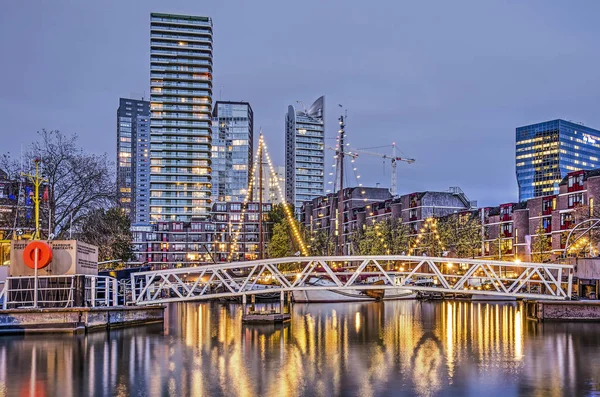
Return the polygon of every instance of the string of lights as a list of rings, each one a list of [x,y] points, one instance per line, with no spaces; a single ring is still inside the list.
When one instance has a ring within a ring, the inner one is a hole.
[[[240,218],[238,223],[238,227],[235,231],[230,247],[230,252],[228,256],[228,261],[232,260],[234,253],[237,252],[239,236],[242,230],[246,211],[247,209],[248,203],[253,192],[253,188],[256,180],[256,168],[259,161],[260,155],[263,145],[263,137],[261,133],[259,140],[259,145],[254,159],[253,166],[251,172],[251,178],[242,206]]]
[[[308,257],[308,250],[306,245],[301,235],[297,225],[296,220],[293,215],[285,198],[281,189],[280,184],[276,184],[280,200],[283,204],[284,211],[293,233],[300,248],[301,254]],[[272,177],[276,178],[277,176],[265,143],[263,140],[262,144],[264,152]]]
[[[441,242],[439,234],[437,230],[437,219],[433,217],[426,218],[426,220],[422,228],[420,229],[416,239],[411,246],[409,251],[409,255],[412,255],[417,248],[419,247],[419,243],[430,233],[433,237],[434,241],[441,247],[441,251],[445,251],[445,248]]]

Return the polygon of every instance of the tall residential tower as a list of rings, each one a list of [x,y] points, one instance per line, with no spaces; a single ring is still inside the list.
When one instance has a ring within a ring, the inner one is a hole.
[[[287,202],[295,205],[296,213],[299,214],[303,202],[312,200],[324,194],[324,138],[325,134],[324,117],[324,96],[322,96],[313,103],[309,109],[296,110],[293,106],[289,105],[285,120],[286,134],[285,138],[286,146],[286,156],[285,193]]]
[[[117,197],[121,206],[129,214],[132,223],[149,223],[149,173],[150,169],[149,146],[150,132],[149,128],[150,106],[149,101],[120,98],[117,113]]]
[[[212,19],[205,17],[151,13],[151,146],[150,221],[186,221],[207,217],[211,206],[211,126],[212,82]]]
[[[568,172],[580,170],[590,170],[600,166],[600,131],[572,122],[559,119],[516,128],[516,173],[519,190],[519,201],[524,201],[536,197],[558,194],[558,185]]]
[[[213,111],[212,150],[212,191],[213,201],[226,202],[243,202],[246,198],[253,162],[253,110],[248,102],[233,102],[217,101]]]

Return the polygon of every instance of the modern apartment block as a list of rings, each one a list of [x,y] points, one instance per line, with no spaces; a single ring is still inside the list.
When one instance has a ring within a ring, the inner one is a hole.
[[[253,165],[253,110],[248,102],[233,102],[217,101],[214,107],[213,114],[212,141],[212,195],[214,201],[225,201],[229,202],[236,201],[243,202],[246,198]]]
[[[285,193],[287,202],[295,204],[296,214],[300,213],[303,202],[312,200],[324,194],[324,149],[325,127],[324,121],[325,113],[325,100],[323,95],[315,101],[309,109],[298,110],[289,105],[285,123],[286,133],[285,141],[286,147],[286,183]]]
[[[150,67],[151,73],[151,145],[150,222],[180,221],[185,222],[206,218],[209,214],[211,203],[211,128],[212,94],[212,19],[207,17],[151,13]]]
[[[117,113],[117,195],[120,205],[129,215],[132,223],[149,223],[149,205],[150,165],[149,149],[150,135],[150,105],[149,101],[120,98]]]
[[[232,261],[257,259],[259,252],[259,203],[251,202],[247,204],[246,210],[242,209],[243,204],[239,202],[215,203],[212,207],[212,215],[210,219],[187,222],[160,222],[150,225],[132,226],[135,261],[139,263],[152,265],[156,268],[169,268]],[[268,214],[271,209],[271,204],[263,204],[263,231],[264,241],[267,241],[270,225]],[[233,255],[231,255],[231,245],[235,243]],[[243,215],[244,219],[240,230],[240,221]]]
[[[580,170],[589,170],[600,166],[600,131],[572,122],[559,119],[516,128],[516,173],[519,190],[519,202],[536,197],[557,194],[559,189],[558,183],[570,172]]]

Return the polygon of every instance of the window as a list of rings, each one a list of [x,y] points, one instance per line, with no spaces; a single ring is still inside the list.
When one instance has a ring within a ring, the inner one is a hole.
[[[568,196],[568,208],[573,208],[579,206],[583,204],[583,193],[579,193],[575,194],[572,194]]]
[[[552,210],[554,210],[556,205],[556,198],[554,197],[551,197],[543,199],[542,206],[542,211],[543,215],[547,215],[551,214]]]
[[[561,221],[560,226],[561,224],[561,229],[568,229],[572,227],[573,225],[574,220],[573,215],[572,213],[565,213],[561,214]]]
[[[409,220],[412,221],[417,220],[417,210],[415,209],[410,209],[409,214]]]
[[[544,217],[546,218],[542,218],[542,226],[545,230],[546,234],[547,233],[551,232],[551,217]]]

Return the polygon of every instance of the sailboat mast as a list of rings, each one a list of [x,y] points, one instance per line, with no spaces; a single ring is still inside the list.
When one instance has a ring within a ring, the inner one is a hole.
[[[337,228],[338,240],[337,255],[343,255],[343,229],[344,195],[343,191],[344,187],[343,181],[344,177],[344,140],[345,130],[344,117],[342,114],[339,118],[339,149],[337,152],[339,179],[338,206],[338,217]]]

